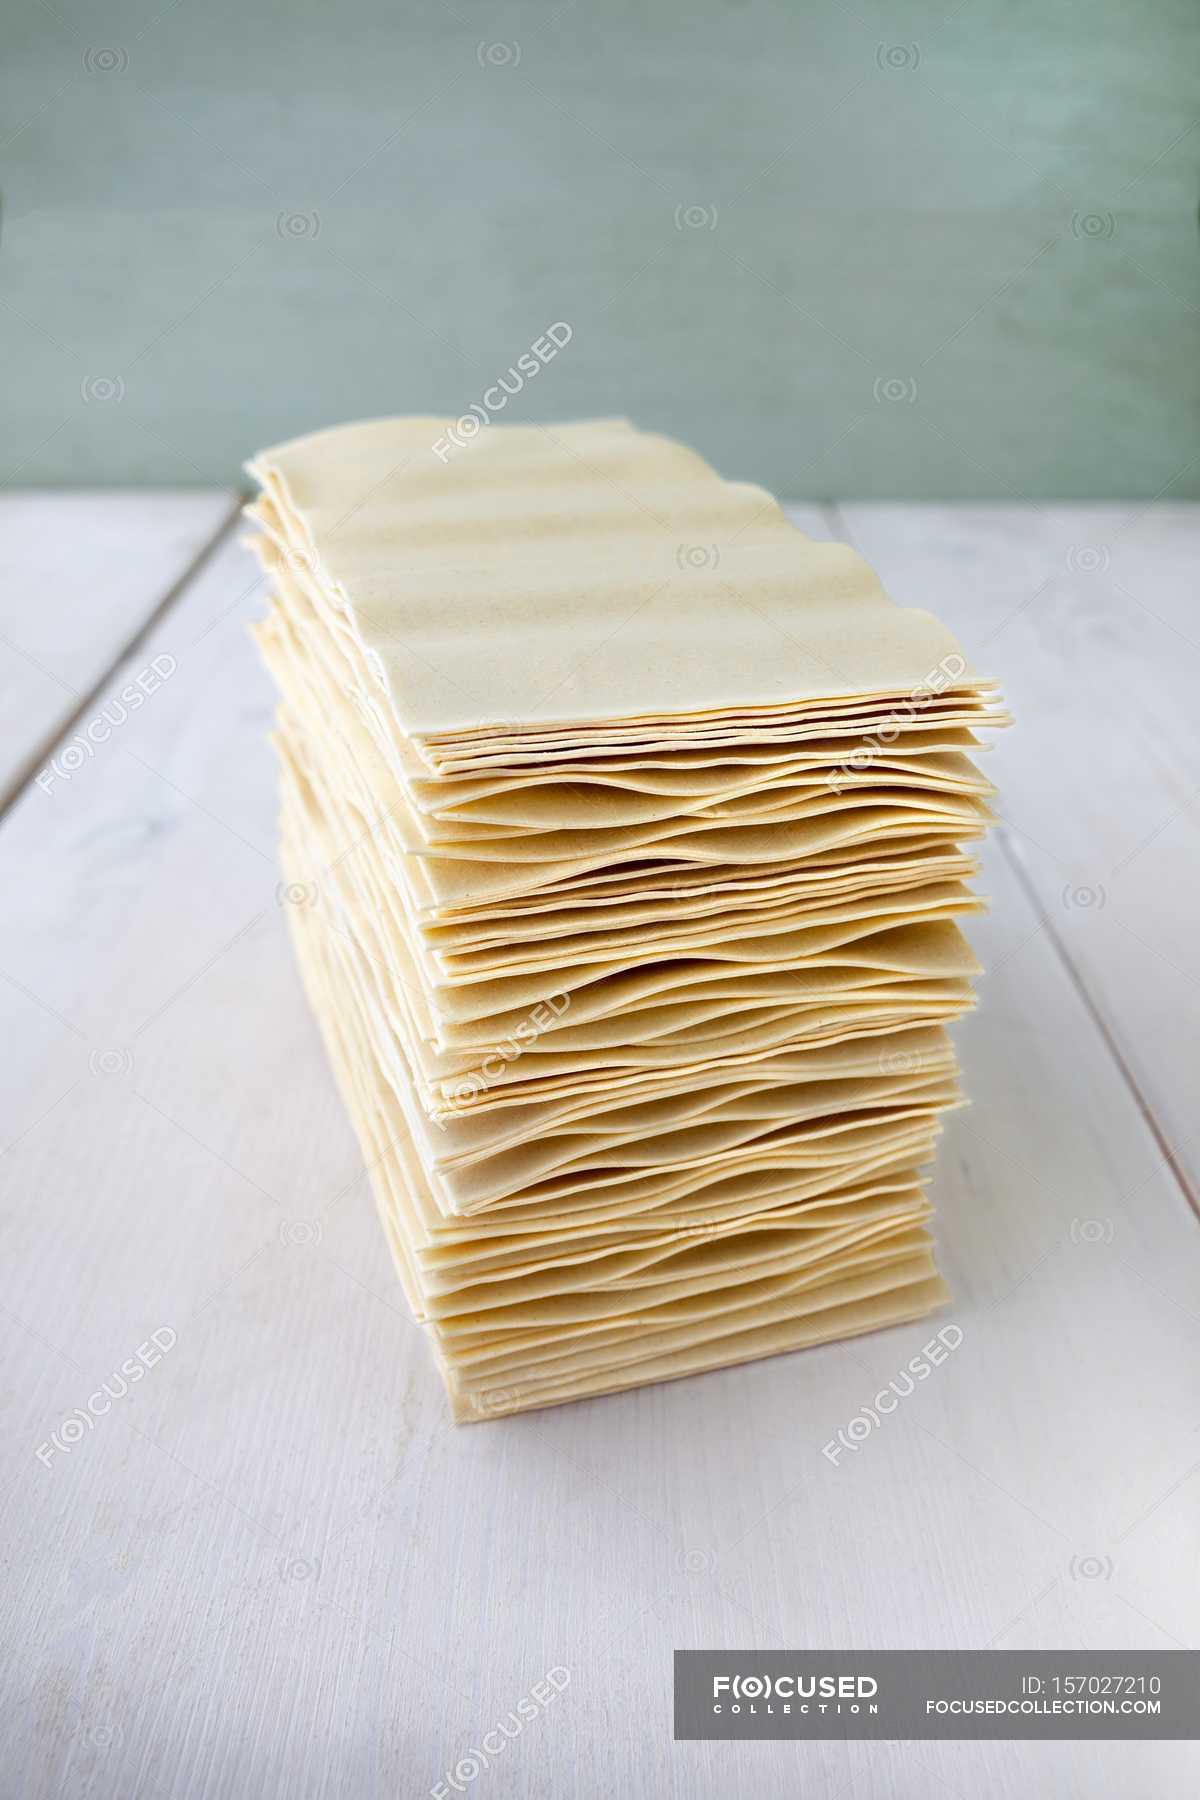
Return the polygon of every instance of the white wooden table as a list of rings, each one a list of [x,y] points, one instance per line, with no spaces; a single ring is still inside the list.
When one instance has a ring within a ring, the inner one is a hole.
[[[390,1268],[360,1163],[302,998],[277,901],[269,689],[245,635],[262,593],[231,524],[232,494],[10,497],[0,503],[7,810],[3,823],[3,1294],[3,1795],[376,1800],[427,1793],[554,1666],[570,1670],[570,1686],[467,1790],[488,1796],[969,1796],[1131,1800],[1195,1792],[1200,1756],[1194,1745],[679,1745],[671,1740],[672,1651],[678,1646],[1160,1648],[1197,1644],[1200,1555],[1200,1117],[1200,957],[1195,900],[1200,863],[1200,622],[1194,603],[1200,508],[852,506],[795,513],[817,535],[848,536],[877,564],[896,597],[940,612],[1005,688],[1019,721],[992,754],[1006,823],[986,859],[993,912],[971,932],[988,968],[980,1010],[958,1033],[974,1108],[951,1119],[933,1191],[962,1348],[854,1454],[833,1468],[820,1449],[929,1336],[929,1325],[479,1428],[456,1429]],[[97,1419],[86,1402],[143,1345],[143,1377]],[[98,744],[86,729],[139,674],[143,701]]]

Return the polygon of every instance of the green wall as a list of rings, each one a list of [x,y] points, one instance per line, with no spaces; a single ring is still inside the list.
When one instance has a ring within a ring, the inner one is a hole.
[[[756,0],[542,5],[430,0],[423,4],[126,0],[5,0],[0,85],[0,379],[5,425],[0,478],[14,484],[230,482],[254,447],[327,422],[394,411],[462,412],[555,320],[575,334],[505,416],[554,419],[620,411],[691,441],[723,470],[797,497],[1103,497],[1200,494],[1197,193],[1200,186],[1200,11],[1192,0],[1066,4]]]

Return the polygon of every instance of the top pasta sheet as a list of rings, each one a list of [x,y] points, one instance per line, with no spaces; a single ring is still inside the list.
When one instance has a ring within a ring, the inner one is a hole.
[[[614,419],[551,427],[490,426],[446,456],[448,420],[419,417],[376,420],[325,430],[264,451],[247,466],[264,491],[251,511],[273,556],[327,602],[373,678],[376,697],[434,774],[562,760],[589,746],[617,758],[663,746],[712,746],[806,737],[830,709],[846,723],[877,718],[896,703],[992,724],[990,684],[973,674],[953,636],[926,612],[893,605],[870,567],[846,545],[814,541],[792,527],[771,495],[752,485],[722,480],[694,451]]]

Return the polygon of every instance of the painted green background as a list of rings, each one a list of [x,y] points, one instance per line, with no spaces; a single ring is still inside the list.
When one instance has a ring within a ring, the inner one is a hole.
[[[417,4],[126,0],[6,1],[0,76],[2,478],[14,484],[230,482],[251,449],[326,422],[388,412],[462,412],[555,319],[570,322],[575,338],[505,415],[546,420],[622,411],[692,442],[723,470],[797,497],[1096,497],[1200,494],[1197,195],[1200,188],[1200,12],[1193,0],[916,3],[507,4],[507,0]]]

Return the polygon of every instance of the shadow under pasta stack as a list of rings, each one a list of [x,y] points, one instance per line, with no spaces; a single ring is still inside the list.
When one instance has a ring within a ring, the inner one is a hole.
[[[807,539],[761,488],[724,481],[689,449],[615,419],[554,428],[491,426],[448,457],[445,419],[409,417],[342,426],[264,452],[249,465],[263,492],[249,510],[273,595],[256,638],[278,685],[284,873],[313,903],[289,908],[303,977],[359,1138],[407,1300],[428,1334],[457,1420],[476,1420],[729,1365],[919,1317],[947,1298],[933,1259],[924,1179],[944,1110],[962,1103],[946,1023],[969,1008],[975,963],[955,917],[980,908],[969,846],[989,825],[988,786],[970,760],[980,728],[1005,723],[992,684],[972,674],[955,640],[926,613],[897,608],[853,550]]]

